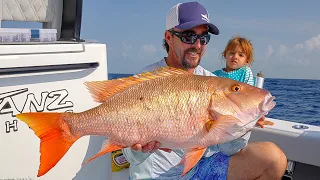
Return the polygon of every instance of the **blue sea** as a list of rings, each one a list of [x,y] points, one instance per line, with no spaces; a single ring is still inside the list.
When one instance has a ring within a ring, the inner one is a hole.
[[[272,95],[276,97],[276,105],[274,109],[270,111],[267,117],[295,122],[303,123],[307,124],[320,126],[320,80],[314,80],[292,79],[280,79],[266,78],[264,82],[264,86],[263,88],[271,92]],[[124,77],[130,76],[132,74],[117,74],[109,73],[109,79],[119,78]]]

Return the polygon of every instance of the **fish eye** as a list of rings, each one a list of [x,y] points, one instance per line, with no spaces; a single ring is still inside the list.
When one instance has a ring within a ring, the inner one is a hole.
[[[231,88],[232,91],[235,92],[239,92],[241,89],[240,85],[233,85]]]

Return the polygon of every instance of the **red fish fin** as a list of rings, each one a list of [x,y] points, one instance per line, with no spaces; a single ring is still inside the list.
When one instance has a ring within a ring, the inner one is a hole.
[[[179,68],[169,67],[170,66],[166,66],[164,67],[157,67],[153,69],[153,72],[148,72],[139,74],[136,76],[146,76],[151,75],[151,79],[159,77],[164,77],[173,75],[188,74],[193,74],[189,72]],[[153,76],[155,77],[152,77]]]
[[[205,125],[207,131],[208,133],[213,125],[214,125],[215,121],[213,120],[209,120]]]
[[[109,97],[120,92],[125,89],[133,85],[143,81],[144,80],[134,77],[129,77],[127,78],[123,78],[111,80],[99,81],[94,81],[86,82],[85,84],[87,87],[92,97],[96,102],[101,103],[105,102]]]
[[[155,79],[160,77],[164,77],[174,75],[190,73],[188,72],[183,70],[170,67],[162,67],[164,68],[157,69],[156,68],[154,72],[143,72],[143,73],[128,77],[110,80],[100,81],[96,81],[84,82],[87,87],[93,99],[97,102],[102,103],[106,101],[109,97],[119,92],[120,92],[129,87],[140,83],[144,81]]]
[[[233,125],[238,122],[242,122],[239,119],[230,115],[222,115],[224,116],[220,116],[218,119],[214,120],[208,120],[206,124],[205,123],[205,128],[207,131],[208,133],[213,127],[216,130],[221,130],[226,128],[231,125]]]
[[[59,160],[64,156],[75,141],[79,138],[71,134],[69,126],[62,117],[66,117],[65,113],[24,113],[16,115],[16,117],[27,124],[35,133],[40,139],[40,166],[38,172],[38,177],[39,177],[45,174],[58,163]]]
[[[184,157],[179,164],[184,164],[184,170],[180,177],[181,177],[186,174],[186,173],[196,165],[203,155],[206,150],[206,148],[194,148],[189,150],[185,153]]]
[[[98,153],[94,156],[84,163],[83,164],[83,165],[86,164],[96,158],[107,153],[121,149],[125,148],[124,147],[119,145],[113,144],[108,140],[104,141],[104,142],[101,149],[99,153]]]
[[[213,109],[209,109],[209,113],[212,120],[214,120],[219,119],[217,118],[223,115],[217,112]]]

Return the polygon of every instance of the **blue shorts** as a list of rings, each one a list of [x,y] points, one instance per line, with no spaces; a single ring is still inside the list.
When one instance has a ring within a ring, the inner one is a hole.
[[[230,158],[231,157],[223,154],[224,153],[218,152],[210,157],[203,159],[201,159],[198,165],[197,172],[193,175],[191,179],[194,180],[225,180],[227,179],[228,167]]]

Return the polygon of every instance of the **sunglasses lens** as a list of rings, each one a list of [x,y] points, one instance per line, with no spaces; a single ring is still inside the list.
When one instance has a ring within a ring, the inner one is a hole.
[[[208,44],[210,39],[210,35],[208,34],[201,35],[201,36],[196,34],[192,32],[183,32],[181,33],[172,31],[173,33],[174,34],[181,39],[182,42],[188,44],[193,44],[197,41],[198,37],[200,39],[200,43],[203,45],[204,45]]]
[[[193,44],[196,40],[197,38],[195,34],[191,33],[182,33],[181,36],[181,41],[188,44]]]
[[[200,43],[204,45],[208,44],[210,40],[210,35],[208,34],[204,35],[203,34],[200,38]]]

